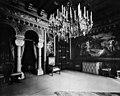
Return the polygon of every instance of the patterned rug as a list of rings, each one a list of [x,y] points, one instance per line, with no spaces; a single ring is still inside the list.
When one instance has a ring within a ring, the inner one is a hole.
[[[69,91],[71,92],[67,91],[69,92],[65,91],[59,91],[54,93],[58,96],[120,96],[120,93],[114,93],[100,92],[75,92]]]

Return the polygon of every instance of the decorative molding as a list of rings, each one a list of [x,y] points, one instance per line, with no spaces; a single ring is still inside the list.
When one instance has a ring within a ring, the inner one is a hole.
[[[46,33],[50,31],[48,31],[49,27],[48,27],[49,25],[50,24],[39,17],[36,17],[32,15],[30,15],[27,13],[21,10],[16,9],[16,7],[14,8],[10,6],[6,5],[5,6],[0,2],[1,7],[0,8],[0,12],[3,14],[0,14],[0,22],[2,23],[4,22],[10,25],[15,29],[16,33],[17,34],[21,35],[25,35],[26,32],[30,30],[32,30],[38,34],[40,39],[44,42],[44,33],[46,30]],[[22,42],[20,41],[16,41],[16,42],[19,46],[18,42]],[[45,14],[43,11],[43,15]]]
[[[30,22],[26,20],[25,22],[23,19],[22,19],[14,17],[12,17],[8,15],[7,14],[6,18],[0,18],[0,22],[3,23],[3,21],[8,24],[12,26],[16,31],[17,35],[18,34],[24,35],[26,31],[27,32],[29,30],[33,30],[34,31],[38,34],[41,35],[39,36],[43,38],[44,34],[44,30],[43,32],[42,30],[48,29],[43,26],[47,24],[43,24],[41,27],[41,25],[37,26],[34,22],[34,24],[32,23],[28,23]]]
[[[3,6],[1,6],[0,8],[0,12],[1,10],[3,14],[6,15],[7,18],[15,21],[18,23],[22,23],[28,26],[30,26],[35,27],[39,29],[41,27],[43,27],[48,28],[49,24],[48,25],[48,21],[44,21],[42,18],[33,16],[21,11],[19,11],[16,9],[11,8]]]
[[[115,28],[120,28],[120,25],[118,21],[117,23],[109,24],[102,26],[98,27],[94,27],[91,31],[90,33],[92,34],[97,33],[99,33],[101,31],[106,31],[107,29],[107,31],[112,29],[113,30]]]

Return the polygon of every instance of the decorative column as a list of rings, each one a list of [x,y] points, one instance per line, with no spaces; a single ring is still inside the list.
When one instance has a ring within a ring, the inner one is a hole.
[[[46,74],[46,30],[44,30],[44,74]]]
[[[39,40],[38,45],[38,64],[37,68],[38,66],[37,71],[37,75],[43,75],[43,71],[41,67],[41,59],[42,61],[41,54],[41,49],[43,46],[43,42],[40,41],[42,40]]]
[[[21,70],[22,65],[21,64],[21,48],[24,44],[24,39],[23,41],[24,37],[25,36],[17,35],[16,36],[15,44],[17,45],[17,72],[22,74],[21,78],[19,79],[24,79],[24,74]]]
[[[70,39],[69,43],[70,51],[70,61],[72,59],[71,52],[72,49],[71,46],[72,48],[71,43],[71,33],[70,36],[69,41]]]
[[[71,39],[71,34],[68,35],[70,35],[69,42],[69,46],[70,58],[70,66],[69,67],[70,69],[73,68],[72,56],[72,52]]]
[[[54,35],[54,56],[56,56],[56,35]]]

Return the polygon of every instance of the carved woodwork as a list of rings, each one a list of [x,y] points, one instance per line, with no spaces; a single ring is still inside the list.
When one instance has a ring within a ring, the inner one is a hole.
[[[40,31],[44,29],[48,29],[48,21],[46,20],[41,19],[40,17],[36,15],[36,16],[32,14],[31,13],[26,11],[22,9],[19,9],[15,7],[8,4],[4,5],[3,4],[0,0],[0,6],[1,4],[0,11],[2,14],[0,16],[0,22],[3,23],[3,22],[8,24],[12,26],[15,30],[17,33],[18,34],[24,35],[26,31],[31,30],[35,31],[37,34],[41,35],[40,37],[44,37],[43,35],[45,34]],[[18,1],[15,0],[14,4],[15,3]],[[42,39],[44,38],[40,38]]]
[[[18,2],[18,0],[7,0],[4,1],[0,0],[0,24],[4,24],[3,23],[10,25],[13,29],[14,27],[14,29],[16,33],[15,35],[18,36],[18,35],[21,36],[25,36],[25,33],[30,30],[31,30],[37,33],[41,42],[40,44],[43,44],[44,40],[45,31],[46,32],[48,32],[48,25],[49,25],[47,20],[44,14],[41,18],[39,15],[35,14],[34,15],[35,11],[35,9],[33,14],[33,11],[25,10],[25,5],[22,5],[24,4]],[[22,76],[21,78],[24,78],[24,74],[21,71],[21,60],[20,58],[22,57],[18,56],[20,57],[16,59],[18,60],[17,62],[17,66],[16,64],[17,68],[17,72],[21,72],[19,73],[23,75]],[[24,44],[24,41],[18,40],[19,39],[15,40],[16,45],[21,46]],[[16,50],[20,51],[16,54],[19,55],[20,55],[21,52],[20,53],[21,48],[20,47]],[[10,3],[10,1],[11,1],[13,2]],[[7,2],[5,1],[9,1]],[[17,8],[16,6],[17,4]]]

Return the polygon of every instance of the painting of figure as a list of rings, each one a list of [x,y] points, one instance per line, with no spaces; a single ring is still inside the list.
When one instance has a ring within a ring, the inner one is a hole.
[[[112,56],[117,57],[119,57],[119,54],[117,53],[120,53],[120,43],[117,39],[116,41],[115,35],[114,37],[111,33],[107,34],[103,33],[103,34],[94,35],[93,34],[92,39],[89,39],[81,43],[80,54],[80,55],[84,56],[85,54],[85,56],[100,57],[100,56],[103,57],[112,57],[110,56],[114,57]]]

